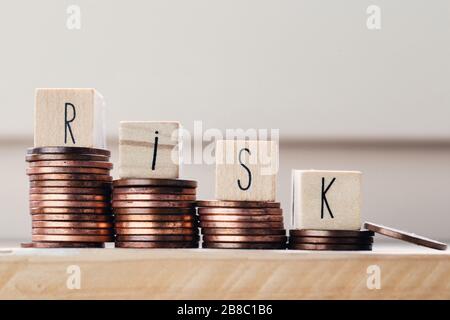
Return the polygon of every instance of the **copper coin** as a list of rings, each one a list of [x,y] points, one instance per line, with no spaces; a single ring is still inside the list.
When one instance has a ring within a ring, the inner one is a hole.
[[[114,187],[134,187],[138,186],[143,187],[155,186],[162,187],[176,187],[189,188],[193,188],[197,187],[197,182],[192,180],[170,179],[164,179],[150,178],[148,179],[122,179],[114,181]]]
[[[278,229],[282,229],[284,226],[282,222],[214,222],[200,221],[200,226],[203,228],[236,228],[247,229],[260,228],[267,229],[271,228]]]
[[[97,214],[36,214],[32,216],[32,221],[89,221],[94,222],[92,221],[112,222],[112,216],[103,215]]]
[[[81,147],[40,147],[38,148],[30,148],[26,151],[28,155],[43,154],[73,154],[82,155],[80,154],[87,155],[97,155],[110,156],[110,151],[102,149],[91,148]]]
[[[262,235],[209,235],[203,235],[203,241],[208,242],[229,242],[238,243],[242,242],[249,243],[286,243],[288,237],[281,235],[270,235],[266,236]]]
[[[47,207],[45,208],[41,207],[38,207],[34,208],[30,208],[30,212],[32,215],[39,214],[90,214],[107,215],[111,215],[111,211],[110,208],[64,208],[66,207],[54,208]]]
[[[117,208],[113,208],[114,213],[118,215],[135,214],[145,214],[143,215],[151,214],[149,215],[156,214],[160,215],[165,214],[195,214],[195,208]]]
[[[115,217],[115,221],[193,221],[195,220],[193,215],[170,215],[166,214],[160,215],[142,215],[138,214],[140,215],[116,215]]]
[[[32,235],[32,241],[45,242],[55,241],[58,242],[114,242],[114,236],[108,236],[100,235],[102,236],[94,235]]]
[[[136,235],[138,236],[134,235],[129,236],[125,235],[120,235],[116,237],[116,241],[119,242],[127,242],[131,241],[142,242],[150,241],[155,242],[176,242],[180,241],[185,242],[191,242],[198,241],[199,239],[198,235]]]
[[[115,224],[116,228],[135,228],[139,229],[150,228],[192,228],[196,225],[192,222],[187,221],[183,221],[181,222],[116,222]]]
[[[32,168],[45,167],[52,167],[50,168],[58,167],[62,167],[83,168],[81,167],[90,168],[106,169],[108,170],[113,169],[113,164],[109,162],[95,161],[38,161],[30,163],[30,167]]]
[[[121,201],[150,201],[154,200],[159,201],[193,201],[197,198],[196,197],[195,195],[181,195],[161,194],[114,194],[114,200]]]
[[[87,194],[89,195],[83,194],[84,195],[78,194],[31,194],[29,197],[31,201],[51,201],[55,200],[64,201],[109,201],[109,197],[107,196],[101,195]]]
[[[98,201],[44,201],[30,201],[30,208],[41,207],[77,207],[90,208],[88,207],[97,208],[105,208],[109,207],[110,204],[106,202]]]
[[[26,156],[26,162],[49,161],[86,161],[105,162],[109,162],[109,157],[100,155],[87,155],[67,154],[34,154]]]
[[[33,228],[32,230],[32,234],[35,235],[110,235],[108,236],[114,235],[114,233],[113,229],[88,229],[84,228],[80,229],[74,228]]]
[[[296,244],[298,243],[321,244],[373,244],[373,237],[351,237],[347,238],[343,237],[337,237],[333,238],[329,237],[290,237],[288,242]]]
[[[259,215],[255,216],[249,215],[201,215],[200,218],[201,221],[209,222],[210,221],[222,221],[227,222],[225,221],[234,222],[280,222],[284,221],[282,216],[272,215]]]
[[[30,175],[29,177],[30,181],[34,181],[55,180],[69,180],[90,181],[103,181],[107,182],[112,181],[112,177],[108,175],[94,174],[38,174],[34,175]]]
[[[238,242],[240,243],[222,242],[203,242],[202,246],[203,248],[220,249],[283,249],[287,248],[285,243],[246,243]]]
[[[371,237],[375,234],[371,231],[365,230],[356,230],[358,231],[350,230],[311,230],[308,229],[304,230],[289,230],[290,237]]]
[[[223,207],[228,208],[226,207],[237,208],[279,208],[281,203],[277,202],[255,201],[231,201],[209,200],[199,200],[196,204],[200,207]]]
[[[116,242],[115,245],[116,248],[133,248],[137,249],[164,248],[198,248],[199,246],[197,242]]]
[[[36,188],[30,188],[30,194],[75,194],[98,195],[109,195],[112,191],[108,188],[77,188],[55,187],[49,187],[45,188],[40,187]]]
[[[205,235],[281,235],[285,236],[286,234],[286,230],[282,229],[250,229],[228,228],[230,229],[222,228],[202,228],[201,232]]]
[[[288,249],[295,250],[307,250],[328,251],[368,251],[372,250],[372,245],[347,244],[295,244],[291,243],[288,245]]]
[[[105,229],[109,229],[113,228],[113,224],[108,222],[95,222],[75,221],[32,221],[32,228],[74,228],[78,229],[85,228],[99,229],[103,228]]]
[[[111,182],[105,181],[93,181],[71,180],[44,180],[40,181],[30,181],[30,188],[43,188],[52,187],[59,188],[57,187],[70,188],[74,187],[77,188],[106,188],[111,189]]]
[[[196,188],[187,188],[167,187],[116,187],[114,190],[114,194],[175,194],[196,195]]]
[[[207,208],[203,207],[198,209],[198,213],[201,215],[209,215],[218,214],[223,215],[227,214],[234,215],[282,215],[284,211],[280,208],[261,208],[257,209],[253,208]]]
[[[161,228],[163,229],[153,228],[140,229],[132,228],[119,228],[115,228],[117,235],[198,235],[198,228]]]
[[[25,172],[29,175],[55,174],[85,174],[106,175],[110,173],[109,169],[89,168],[81,167],[83,168],[65,167],[35,167],[33,168],[28,168]]]
[[[186,208],[193,207],[193,202],[183,201],[116,201],[114,200],[112,204],[114,208]]]
[[[23,248],[104,248],[104,243],[81,242],[33,242],[31,243],[22,243],[21,246]]]
[[[447,250],[447,244],[427,238],[422,236],[388,227],[376,224],[369,222],[365,222],[364,227],[374,232],[393,238],[409,242],[414,244],[423,246],[431,248],[438,250]]]

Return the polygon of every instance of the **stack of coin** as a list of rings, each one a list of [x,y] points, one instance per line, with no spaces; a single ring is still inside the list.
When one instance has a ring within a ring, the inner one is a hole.
[[[32,243],[22,245],[28,247],[46,248],[69,247],[104,247],[104,242],[112,242],[114,238],[110,196],[112,178],[109,173],[113,166],[109,161],[110,152],[106,150],[90,148],[74,147],[42,147],[28,150],[26,160],[29,164],[27,171],[30,182],[30,211],[32,219]]]
[[[279,202],[251,201],[230,201],[206,200],[197,202],[199,217],[203,240],[203,248],[238,249],[285,249],[287,239],[283,221],[283,213]]]
[[[199,237],[198,232],[198,221],[195,208],[197,181],[174,179],[121,179],[113,182],[113,210],[115,218],[116,241],[115,246],[122,248],[198,248]]]
[[[308,230],[290,230],[289,244],[287,248],[295,250],[325,250],[336,251],[340,250],[347,251],[368,251],[372,250],[372,247],[374,232],[367,230]]]

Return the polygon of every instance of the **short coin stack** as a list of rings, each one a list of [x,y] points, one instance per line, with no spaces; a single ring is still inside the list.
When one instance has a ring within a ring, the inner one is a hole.
[[[367,230],[290,230],[289,244],[287,248],[295,250],[319,250],[342,251],[368,251],[372,250],[372,247],[374,232]]]
[[[32,242],[22,246],[39,248],[78,247],[104,247],[104,242],[111,242],[114,238],[110,196],[112,178],[109,173],[113,166],[109,161],[110,152],[102,149],[75,147],[43,147],[28,150],[26,160],[29,164],[27,171],[30,182],[30,211],[32,219]]]
[[[115,246],[121,248],[198,248],[199,237],[198,230],[198,221],[195,209],[197,181],[174,179],[120,179],[113,182],[113,210],[115,218],[116,241]]]
[[[279,202],[251,201],[230,201],[206,200],[197,202],[199,216],[203,239],[203,248],[238,249],[285,249],[287,239],[283,221],[283,213]]]

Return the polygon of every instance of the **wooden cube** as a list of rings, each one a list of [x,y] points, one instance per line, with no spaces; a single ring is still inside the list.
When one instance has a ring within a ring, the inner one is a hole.
[[[276,181],[278,169],[278,146],[276,142],[270,141],[221,140],[216,142],[216,182],[215,195],[216,199],[221,200],[254,201],[275,201],[276,197]]]
[[[149,121],[145,122],[120,122],[119,145],[119,172],[120,178],[179,178],[181,133],[179,122],[154,122]]]
[[[361,184],[362,172],[352,171],[322,171],[310,170],[306,171],[298,170],[293,170],[293,228],[298,229],[337,230],[359,230],[361,227],[361,220],[360,215],[362,199]]]
[[[35,126],[34,143],[35,147],[54,146],[69,146],[99,148],[103,149],[106,148],[105,128],[105,105],[103,97],[96,90],[91,88],[77,89],[62,89],[47,88],[43,89],[36,89],[35,100]]]

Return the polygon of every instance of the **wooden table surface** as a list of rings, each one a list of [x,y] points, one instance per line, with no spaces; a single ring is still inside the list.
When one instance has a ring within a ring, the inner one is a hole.
[[[450,251],[440,251],[414,246],[397,246],[376,244],[373,252],[333,252],[254,250],[172,249],[143,250],[123,249],[24,249],[4,244],[0,249],[0,299],[7,299],[450,299]],[[366,283],[374,283],[373,270],[379,270],[381,289],[376,289]],[[73,289],[73,270],[80,270],[80,289]]]

